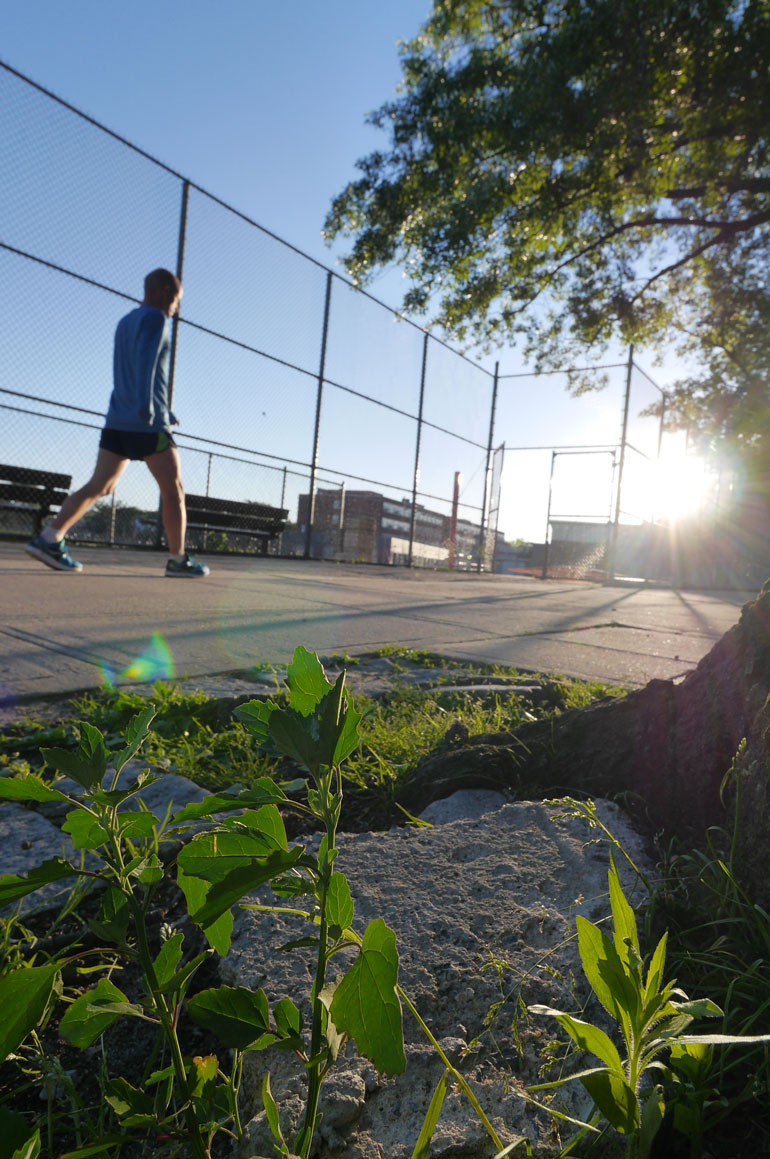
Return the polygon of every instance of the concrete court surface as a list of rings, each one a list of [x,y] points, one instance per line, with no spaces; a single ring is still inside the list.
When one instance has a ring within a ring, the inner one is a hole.
[[[206,579],[166,579],[164,554],[87,547],[74,550],[86,567],[81,574],[58,573],[25,556],[20,543],[0,542],[0,701],[22,704],[41,697],[62,696],[99,686],[105,667],[125,683],[158,678],[171,657],[176,677],[201,677],[266,663],[285,664],[299,643],[323,655],[341,651],[354,655],[389,644],[427,649],[465,660],[496,662],[527,669],[640,686],[653,677],[678,678],[689,672],[739,616],[741,606],[756,593],[686,591],[511,577],[253,557],[207,556],[212,572]]]

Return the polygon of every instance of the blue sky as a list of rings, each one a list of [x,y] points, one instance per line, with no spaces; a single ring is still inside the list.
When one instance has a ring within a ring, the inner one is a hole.
[[[170,3],[118,5],[110,0],[26,0],[3,10],[0,56],[9,64],[321,262],[333,266],[336,258],[321,239],[321,227],[332,198],[355,173],[355,161],[386,142],[384,135],[365,124],[366,114],[394,95],[401,75],[396,41],[414,36],[430,10],[429,0],[326,0],[286,0],[281,4],[257,0],[174,0]],[[610,391],[581,400],[568,400],[562,378],[514,380],[501,384],[496,439],[510,446],[545,446],[575,442],[610,443],[619,437],[622,375],[615,375]],[[507,460],[503,526],[507,534],[542,540],[550,453],[546,451],[513,453]],[[559,515],[575,503],[577,472],[588,469],[584,461],[561,459]],[[441,478],[431,487],[449,495],[453,468],[475,474],[474,489],[479,490],[478,462],[471,458],[467,466],[436,448],[436,457],[446,459]],[[383,273],[368,287],[378,298],[397,306],[403,285],[399,271]],[[604,465],[599,480],[580,501],[586,515],[604,515],[609,478]],[[499,351],[502,372],[521,370],[515,350]],[[105,318],[101,360],[106,362],[112,322]],[[469,420],[482,424],[483,403],[471,402]],[[193,288],[186,301],[194,312]]]
[[[365,115],[393,95],[400,76],[396,41],[414,36],[431,8],[427,0],[284,0],[284,4],[259,0],[190,0],[151,4],[144,0],[124,5],[106,0],[24,0],[24,4],[5,5],[0,54],[7,62],[324,263],[334,261],[321,236],[322,221],[332,198],[353,174],[355,161],[382,142],[382,135],[365,124]]]

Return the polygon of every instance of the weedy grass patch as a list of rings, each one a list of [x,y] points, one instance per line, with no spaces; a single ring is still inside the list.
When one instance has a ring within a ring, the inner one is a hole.
[[[444,1065],[411,1159],[427,1159],[449,1086],[462,1090],[484,1127],[496,1157],[530,1154],[527,1139],[501,1139],[459,1069],[451,1063],[399,983],[395,935],[377,918],[361,932],[335,845],[345,788],[358,801],[357,818],[390,820],[397,781],[461,723],[468,734],[514,730],[525,720],[581,706],[618,691],[572,681],[551,681],[537,702],[498,693],[482,698],[419,692],[397,678],[419,663],[441,668],[437,657],[390,651],[396,686],[380,700],[349,696],[343,675],[332,684],[315,656],[298,648],[281,694],[237,705],[165,685],[154,686],[151,703],[133,691],[108,690],[77,702],[80,717],[44,727],[27,721],[3,734],[0,797],[35,807],[54,801],[65,806],[75,857],[52,857],[24,876],[0,876],[0,904],[12,905],[50,882],[72,890],[44,933],[18,911],[0,920],[0,1057],[0,1144],[11,1159],[33,1159],[42,1154],[77,1159],[92,1155],[218,1158],[242,1135],[238,1098],[245,1052],[291,1050],[306,1073],[306,1111],[298,1133],[289,1133],[266,1076],[261,1099],[274,1140],[270,1159],[308,1158],[315,1133],[319,1092],[347,1038],[385,1074],[403,1070],[402,1008],[415,1018]],[[578,1079],[595,1102],[595,1111],[560,1154],[579,1156],[615,1154],[606,1134],[612,1129],[631,1156],[699,1159],[713,1140],[736,1140],[736,1123],[759,1155],[770,1137],[770,969],[770,921],[742,888],[731,868],[731,852],[741,835],[713,833],[707,847],[670,856],[639,926],[612,864],[609,878],[612,930],[578,919],[577,938],[585,975],[614,1032],[575,1012],[518,1003],[516,1018],[551,1016],[572,1046],[553,1044],[561,1074],[543,1089]],[[262,990],[220,986],[211,962],[228,951],[233,911],[256,885],[270,883],[276,912],[294,915],[301,928],[296,944],[316,948],[316,968],[309,997],[311,1022],[305,1026],[298,1003],[286,998],[271,1008]],[[165,817],[155,817],[137,799],[138,791],[167,768],[210,788],[214,795]],[[288,841],[287,817],[324,834],[316,855]],[[329,987],[326,967],[344,948],[358,951],[339,985]],[[141,1073],[120,1073],[127,1042],[141,1043]],[[117,774],[140,754],[151,768],[120,789]],[[79,1084],[73,1058],[88,1052],[88,1083]],[[691,1021],[704,1016],[714,1020],[714,1033],[692,1033]],[[567,1074],[578,1050],[600,1062]],[[204,1030],[217,1036],[218,1054],[200,1050]],[[570,801],[571,809],[596,824],[589,802]],[[446,689],[458,682],[457,664],[446,662]],[[172,904],[181,905],[190,923],[180,932]],[[79,787],[64,793],[55,780],[63,772]],[[489,1023],[507,1008],[503,996]],[[492,963],[503,980],[506,964]]]

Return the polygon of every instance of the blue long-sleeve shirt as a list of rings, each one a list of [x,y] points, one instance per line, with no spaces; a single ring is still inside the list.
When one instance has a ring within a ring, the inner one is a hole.
[[[140,306],[124,316],[118,324],[115,335],[113,369],[113,388],[105,423],[111,429],[142,432],[168,430],[176,420],[169,407],[168,378],[170,351],[170,337],[168,319],[162,311],[152,306]]]

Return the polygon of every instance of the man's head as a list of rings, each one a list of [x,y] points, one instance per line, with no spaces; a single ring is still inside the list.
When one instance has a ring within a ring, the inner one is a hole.
[[[183,291],[180,280],[170,271],[164,268],[158,268],[148,274],[144,282],[144,297],[143,304],[155,307],[161,310],[170,318],[177,310],[181,301]]]

